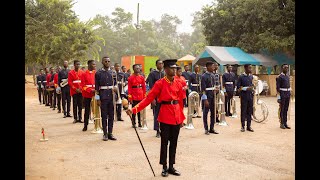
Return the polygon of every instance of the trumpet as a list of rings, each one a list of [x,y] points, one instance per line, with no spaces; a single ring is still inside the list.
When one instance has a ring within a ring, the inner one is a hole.
[[[94,130],[91,131],[91,133],[103,133],[102,126],[100,110],[99,106],[97,105],[97,101],[94,96],[93,98],[92,96],[92,102],[91,100],[92,106],[92,119],[94,119]]]

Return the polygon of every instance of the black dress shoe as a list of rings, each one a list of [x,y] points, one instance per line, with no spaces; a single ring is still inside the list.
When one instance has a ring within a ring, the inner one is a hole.
[[[69,113],[66,117],[72,117]]]
[[[132,125],[132,128],[136,128],[136,125]]]
[[[87,126],[86,126],[81,130],[83,131],[87,131]]]
[[[157,131],[156,136],[158,138],[162,137],[160,135],[160,131]]]
[[[140,125],[139,123],[138,127],[142,127],[141,123]]]
[[[73,123],[77,123],[77,120],[74,120]]]
[[[163,169],[161,174],[163,177],[167,177],[168,175],[168,169]]]
[[[83,123],[84,123],[81,119],[76,122]]]
[[[208,132],[210,133],[217,134],[220,134],[218,132],[212,129]]]
[[[285,125],[286,130],[287,129],[291,129],[292,128],[287,125]]]
[[[108,141],[108,137],[105,135],[103,135],[103,141]]]
[[[123,119],[119,119],[116,121],[125,121]]]
[[[61,110],[59,110],[58,113],[61,113]]]
[[[286,128],[282,123],[280,126],[281,129],[286,129]]]
[[[116,138],[111,134],[109,134],[108,137],[108,139],[113,140],[117,140],[117,138]]]
[[[247,131],[254,132],[254,131],[250,126],[249,128],[248,126]]]
[[[168,173],[173,175],[180,176],[181,174],[179,171],[173,168],[171,170],[169,167],[168,172]]]
[[[205,134],[207,135],[211,135],[210,134],[208,130],[205,130]]]
[[[68,116],[64,115],[63,118],[66,118]]]
[[[52,109],[55,110],[55,108]]]
[[[241,132],[245,132],[245,128],[243,127],[241,127]]]

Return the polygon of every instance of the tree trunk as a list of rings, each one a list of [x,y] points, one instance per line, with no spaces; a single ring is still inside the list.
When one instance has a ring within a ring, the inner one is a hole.
[[[35,66],[36,65],[32,66],[32,70],[33,78],[34,85],[36,85],[35,71]]]

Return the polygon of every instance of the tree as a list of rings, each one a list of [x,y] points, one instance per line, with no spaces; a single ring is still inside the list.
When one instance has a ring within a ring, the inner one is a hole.
[[[224,46],[237,46],[251,53],[257,52],[262,49],[265,49],[271,52],[288,52],[294,55],[295,47],[295,2],[291,0],[287,0],[285,6],[279,6],[279,0],[266,0],[262,1],[258,0],[218,0],[216,4],[208,5],[202,8],[201,16],[202,18],[201,22],[205,28],[203,31],[206,40],[209,45]]]

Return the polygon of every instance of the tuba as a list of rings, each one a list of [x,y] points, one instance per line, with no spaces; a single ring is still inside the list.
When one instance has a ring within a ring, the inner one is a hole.
[[[234,118],[237,118],[236,105],[236,101],[234,97],[233,97],[230,102],[230,104],[232,112],[232,116],[230,117]]]
[[[100,110],[99,106],[97,105],[97,101],[93,95],[92,100],[92,117],[94,120],[94,130],[91,131],[91,133],[103,133],[102,126]]]
[[[225,96],[223,91],[222,88],[221,84],[222,80],[222,75],[221,77],[218,73],[217,76],[219,81],[219,85],[220,89],[218,94],[217,95],[217,99],[216,103],[217,101],[216,108],[217,106],[218,115],[220,115],[220,122],[217,124],[223,126],[227,126],[228,124],[226,123],[225,116],[225,105],[224,107],[225,100]]]
[[[192,117],[199,114],[199,99],[200,99],[199,95],[196,91],[192,91],[188,96],[188,104],[187,125],[184,127],[187,129],[194,129],[194,127],[192,121]],[[196,111],[196,113],[193,112]]]
[[[260,98],[259,94],[260,94],[262,90],[261,89],[261,85],[259,85],[263,83],[259,83],[258,77],[254,75],[253,74],[253,78],[252,83],[254,88],[253,105],[253,112],[252,117],[253,115],[253,120],[259,123],[264,121],[267,119],[268,115],[268,109],[265,103]],[[259,107],[259,111],[258,113],[258,109]]]

